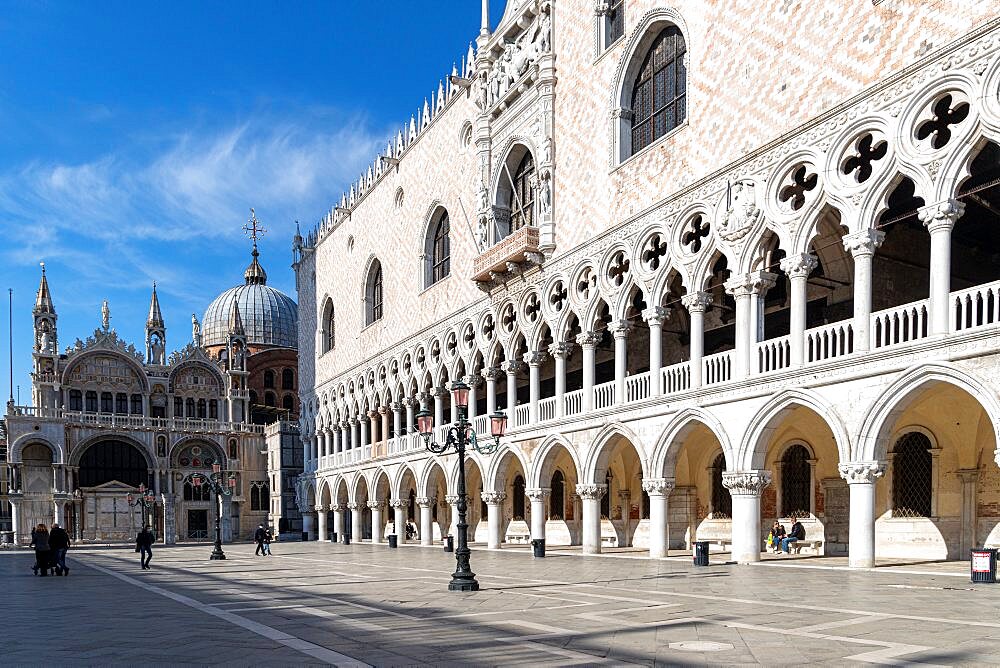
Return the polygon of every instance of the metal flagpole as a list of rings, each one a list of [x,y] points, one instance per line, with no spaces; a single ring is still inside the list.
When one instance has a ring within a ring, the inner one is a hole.
[[[12,311],[13,289],[8,287],[9,297],[9,346],[10,386],[9,405],[14,405],[13,365],[13,339],[12,334],[13,330],[12,325],[13,318]]]

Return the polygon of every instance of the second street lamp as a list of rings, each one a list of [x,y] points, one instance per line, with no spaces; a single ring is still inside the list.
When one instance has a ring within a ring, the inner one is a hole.
[[[155,499],[152,490],[146,488],[145,484],[140,484],[138,489],[139,493],[137,497],[130,493],[127,496],[127,501],[130,506],[135,507],[141,507],[142,511],[142,524],[148,527],[155,532],[153,515],[152,510],[155,506]]]
[[[429,411],[421,410],[417,415],[418,430],[423,438],[428,451],[437,454],[443,454],[453,447],[458,455],[458,500],[457,547],[455,551],[457,566],[448,587],[451,591],[478,591],[479,585],[471,568],[470,559],[471,551],[468,546],[467,535],[468,525],[466,520],[467,498],[465,471],[465,457],[467,448],[470,447],[485,455],[493,454],[499,446],[500,440],[505,433],[507,416],[499,412],[490,415],[492,442],[488,441],[481,445],[473,428],[467,419],[469,392],[469,386],[460,381],[452,383],[452,391],[457,413],[457,419],[453,425],[449,427],[443,445],[432,441],[433,429],[433,417]]]
[[[208,485],[217,498],[217,513],[215,521],[215,529],[216,537],[213,551],[210,557],[211,560],[225,560],[226,556],[222,550],[221,527],[220,523],[223,507],[223,496],[232,496],[236,483],[235,473],[224,473],[219,464],[213,464],[212,472],[209,476],[204,473],[196,472],[189,475],[186,480],[191,482],[194,487],[199,487],[203,484]]]

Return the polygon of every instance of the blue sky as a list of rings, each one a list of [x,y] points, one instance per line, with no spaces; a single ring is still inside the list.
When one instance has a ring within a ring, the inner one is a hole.
[[[152,281],[157,281],[170,350],[190,341],[190,315],[201,314],[214,295],[239,282],[249,259],[249,243],[241,231],[252,205],[268,232],[260,247],[271,284],[295,297],[290,251],[295,219],[311,227],[448,72],[479,32],[479,0],[437,2],[332,0],[327,2],[6,2],[0,22],[0,288],[14,288],[14,373],[23,404],[30,401],[31,310],[41,261],[45,262],[58,314],[60,349],[91,333],[99,323],[101,300],[109,299],[113,328],[140,347]],[[3,369],[7,370],[7,305],[3,305]],[[492,0],[491,12],[494,25],[503,13],[503,1]]]

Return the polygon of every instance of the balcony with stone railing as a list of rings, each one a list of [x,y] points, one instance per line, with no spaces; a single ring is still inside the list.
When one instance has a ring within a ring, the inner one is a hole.
[[[472,279],[478,283],[489,284],[502,280],[506,276],[511,276],[523,271],[527,265],[541,264],[542,255],[539,251],[539,228],[527,226],[514,232],[482,253],[474,260],[473,275]]]
[[[245,433],[264,434],[264,426],[247,423],[238,423],[211,419],[195,418],[153,418],[140,415],[69,411],[59,408],[46,408],[30,406],[12,406],[8,413],[7,417],[12,426],[20,421],[57,420],[62,421],[68,426],[77,426],[96,429],[119,429],[217,434],[226,433]]]

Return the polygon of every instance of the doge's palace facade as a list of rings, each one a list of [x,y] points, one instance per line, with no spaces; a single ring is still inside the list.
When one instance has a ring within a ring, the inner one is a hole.
[[[493,548],[537,538],[594,553],[610,547],[645,547],[654,558],[704,539],[743,562],[758,560],[771,519],[799,517],[807,529],[806,552],[849,555],[851,566],[871,567],[877,558],[961,559],[973,545],[1000,545],[1000,467],[996,462],[1000,374],[1000,25],[997,2],[929,3],[912,0],[719,2],[616,0],[510,0],[495,31],[484,24],[465,57],[316,228],[295,239],[299,316],[301,426],[306,462],[298,492],[305,530],[327,540],[331,531],[377,541],[409,519],[424,544],[452,531],[457,505],[455,458],[429,455],[413,427],[420,406],[433,411],[439,433],[455,414],[446,388],[460,377],[474,388],[469,410],[481,434],[490,412],[506,410],[509,431],[498,453],[468,462],[471,523],[477,539]]]

